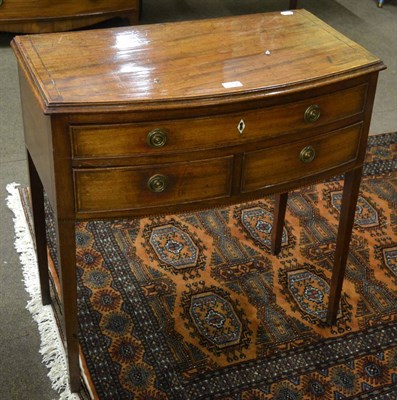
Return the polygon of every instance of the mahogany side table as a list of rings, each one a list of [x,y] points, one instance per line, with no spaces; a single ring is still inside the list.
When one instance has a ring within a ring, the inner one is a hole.
[[[79,220],[138,216],[159,213],[172,213],[247,201],[276,193],[276,202],[272,251],[279,251],[288,190],[344,173],[345,181],[330,293],[328,321],[334,323],[340,298],[378,74],[385,67],[380,60],[306,11],[293,11],[94,31],[16,37],[12,44],[18,61],[35,230],[43,303],[50,303],[43,202],[44,189],[55,212],[66,345],[72,392],[79,389],[79,355],[76,286],[75,222]]]

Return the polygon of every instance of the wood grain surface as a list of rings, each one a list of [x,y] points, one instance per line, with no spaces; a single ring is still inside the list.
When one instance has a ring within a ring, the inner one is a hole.
[[[337,32],[305,10],[294,10],[285,15],[280,12],[184,22],[68,33],[57,33],[50,36],[35,35],[15,38],[14,46],[22,62],[28,64],[34,75],[46,106],[55,106],[126,103],[133,104],[183,100],[228,96],[250,92],[274,95],[287,88],[293,90],[297,85],[318,83],[336,75],[348,72],[359,72],[363,67],[376,66],[381,61],[366,50]]]

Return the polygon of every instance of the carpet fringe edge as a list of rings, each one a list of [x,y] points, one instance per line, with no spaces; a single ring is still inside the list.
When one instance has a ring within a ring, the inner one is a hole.
[[[14,182],[7,185],[6,189],[9,194],[6,199],[7,206],[13,212],[14,216],[13,220],[15,232],[15,239],[14,246],[18,254],[22,266],[23,278],[25,289],[30,297],[26,307],[38,325],[40,337],[40,352],[42,356],[42,361],[49,370],[48,375],[52,387],[59,395],[59,400],[77,400],[81,398],[76,394],[71,393],[68,382],[68,377],[66,357],[61,339],[58,332],[55,319],[51,305],[43,306],[41,300],[41,295],[35,248],[30,233],[29,228],[23,215],[23,211],[18,192],[18,184]]]

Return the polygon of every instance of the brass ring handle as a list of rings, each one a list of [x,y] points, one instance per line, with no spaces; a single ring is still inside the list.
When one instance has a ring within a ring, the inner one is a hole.
[[[149,189],[153,192],[157,193],[161,193],[167,189],[168,185],[167,177],[161,174],[157,174],[149,178],[147,185]]]
[[[311,146],[305,146],[301,151],[299,157],[300,161],[306,164],[311,162],[315,159],[316,155],[315,149]]]
[[[320,108],[319,106],[314,104],[314,105],[309,106],[306,110],[304,114],[304,118],[305,122],[312,123],[318,120],[321,114]]]
[[[163,147],[167,142],[167,132],[161,129],[157,128],[148,133],[147,138],[147,143],[148,143],[150,147],[157,148]]]

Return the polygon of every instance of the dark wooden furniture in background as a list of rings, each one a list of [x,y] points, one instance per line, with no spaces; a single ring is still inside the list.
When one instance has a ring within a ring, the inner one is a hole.
[[[94,1],[90,0],[69,0],[65,1],[43,0],[0,0],[0,31],[16,32],[23,33],[31,33],[63,31],[81,28],[87,26],[115,17],[121,17],[127,19],[131,25],[138,22],[140,0],[98,0]]]
[[[206,20],[102,30],[100,35],[95,31],[16,37],[12,44],[20,69],[20,81],[39,266],[44,304],[49,302],[45,233],[43,229],[43,187],[55,212],[66,344],[72,391],[79,388],[78,337],[76,286],[75,222],[79,220],[137,216],[158,213],[171,213],[246,201],[278,192],[272,250],[279,251],[288,190],[344,173],[346,178],[331,286],[328,321],[335,322],[340,296],[378,74],[384,67],[380,60],[306,11],[300,10],[295,12],[261,14]]]

